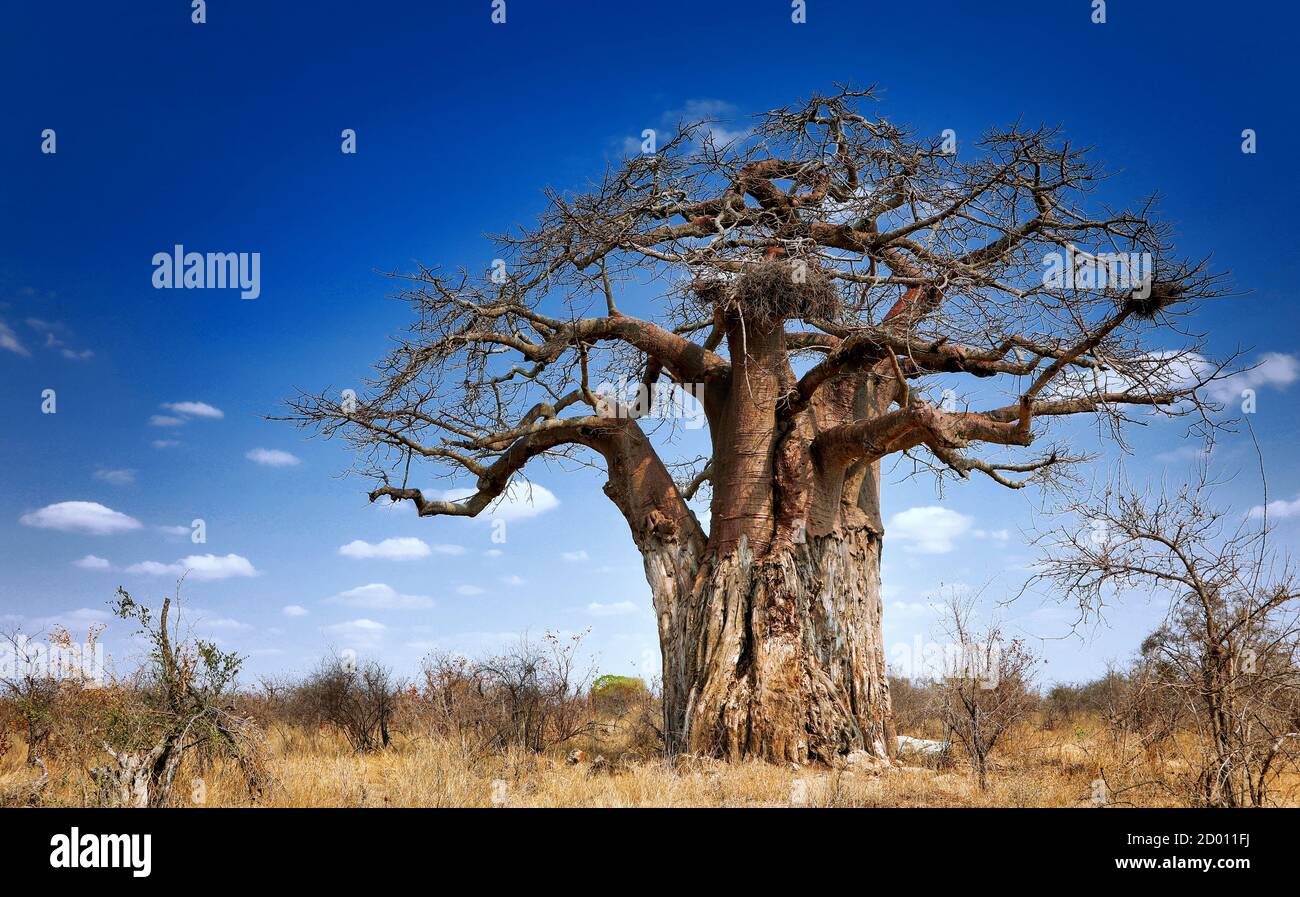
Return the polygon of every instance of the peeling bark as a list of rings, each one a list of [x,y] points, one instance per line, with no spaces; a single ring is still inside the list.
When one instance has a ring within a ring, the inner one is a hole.
[[[843,423],[874,405],[870,376],[840,376],[812,403],[811,414],[783,420],[779,401],[794,385],[781,327],[762,329],[735,319],[728,330],[734,369],[726,401],[711,410],[714,456],[712,528],[707,540],[674,489],[668,503],[653,465],[635,462],[638,431],[628,431],[633,444],[622,443],[606,490],[631,521],[654,599],[662,651],[665,728],[669,748],[731,759],[753,757],[782,762],[831,762],[859,750],[888,761],[892,724],[881,622],[880,559],[882,531],[878,509],[878,465],[822,466],[811,448],[819,428]],[[654,510],[643,513],[658,526],[638,526],[640,501],[655,495]]]

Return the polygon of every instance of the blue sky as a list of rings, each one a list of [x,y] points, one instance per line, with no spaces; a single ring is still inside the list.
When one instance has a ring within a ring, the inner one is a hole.
[[[654,673],[658,650],[639,558],[596,475],[536,471],[554,507],[522,509],[499,546],[485,521],[427,519],[366,504],[364,480],[340,477],[350,460],[344,448],[263,419],[298,388],[357,385],[406,319],[381,272],[423,263],[486,268],[492,251],[481,235],[532,219],[545,186],[580,187],[637,135],[696,109],[737,119],[845,80],[882,86],[881,114],[930,134],[952,127],[962,139],[995,124],[1056,122],[1117,173],[1100,195],[1118,204],[1159,189],[1185,255],[1211,255],[1246,294],[1210,309],[1196,322],[1219,352],[1265,358],[1254,425],[1268,464],[1271,498],[1296,500],[1297,251],[1293,50],[1296,14],[1285,8],[1112,1],[1105,25],[1092,24],[1089,2],[887,5],[809,0],[807,24],[792,25],[787,2],[612,4],[509,1],[506,25],[490,24],[490,3],[215,2],[204,25],[191,24],[188,3],[12,5],[0,34],[0,68],[8,85],[0,144],[0,622],[29,629],[100,621],[117,584],[156,603],[183,558],[206,554],[185,588],[202,630],[249,656],[250,673],[305,670],[331,645],[374,654],[410,673],[427,650],[487,651],[522,632],[592,630],[586,642],[601,672]],[[886,490],[886,631],[891,645],[906,645],[932,625],[927,596],[946,585],[1008,596],[1021,584],[1038,497],[972,481],[938,495],[927,480],[912,480]],[[152,256],[179,243],[196,250],[260,252],[262,295],[248,302],[232,291],[152,289]],[[1045,640],[1048,679],[1078,679],[1131,652],[1157,613],[1135,595],[1089,640]],[[1191,454],[1180,425],[1157,423],[1135,434],[1125,469],[1136,479],[1181,475]],[[1240,472],[1221,496],[1243,512],[1261,499],[1250,443],[1229,437],[1214,455],[1224,473]],[[1065,613],[1025,598],[1008,612],[1015,630],[1038,638],[1064,635]],[[419,538],[430,553],[415,559],[366,558],[344,545]],[[106,635],[122,666],[134,650],[120,621]],[[1280,543],[1295,544],[1299,517],[1278,516]],[[121,517],[56,508],[62,502],[98,503]],[[341,129],[356,129],[358,153],[339,152]],[[1241,153],[1242,129],[1257,131],[1258,153]],[[190,543],[191,520],[205,520],[207,543]],[[57,154],[41,153],[41,132],[56,130]],[[40,413],[45,389],[56,390],[57,414]],[[1104,473],[1121,455],[1105,445]]]

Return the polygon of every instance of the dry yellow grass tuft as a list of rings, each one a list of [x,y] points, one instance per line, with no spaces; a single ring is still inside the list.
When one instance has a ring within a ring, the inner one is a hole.
[[[618,746],[598,743],[577,745],[593,755],[604,753],[614,761],[606,771],[564,762],[568,749],[540,756],[523,752],[483,753],[449,739],[403,736],[387,751],[357,756],[338,735],[277,725],[269,734],[273,783],[259,805],[289,807],[787,807],[1095,807],[1096,783],[1104,777],[1108,802],[1120,805],[1175,805],[1181,802],[1167,786],[1187,763],[1175,750],[1153,757],[1115,737],[1098,722],[1085,720],[1048,732],[1035,725],[1021,726],[995,756],[990,788],[982,793],[960,759],[948,768],[927,768],[903,759],[898,768],[881,772],[782,767],[757,762],[734,765],[687,756],[672,764],[660,758],[617,757]],[[218,806],[249,806],[237,769],[217,765],[205,770],[183,770],[177,795],[179,804]],[[84,805],[91,799],[84,771],[52,765],[45,805]],[[35,773],[25,766],[23,746],[15,743],[0,760],[0,790],[32,779]],[[1278,803],[1295,805],[1300,781],[1285,781]],[[183,787],[201,777],[202,787]]]

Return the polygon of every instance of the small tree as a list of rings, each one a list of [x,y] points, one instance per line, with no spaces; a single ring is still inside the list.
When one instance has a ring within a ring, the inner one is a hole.
[[[988,757],[1012,726],[1024,718],[1037,704],[1029,686],[1037,659],[1021,639],[1006,639],[998,624],[979,631],[972,621],[972,604],[955,596],[947,603],[945,624],[957,652],[945,669],[939,685],[941,716],[950,738],[961,744],[969,756],[981,789],[988,789]]]
[[[1078,601],[1082,616],[1096,616],[1114,592],[1132,588],[1164,595],[1169,607],[1163,624],[1144,641],[1134,673],[1138,710],[1164,730],[1191,729],[1201,761],[1186,789],[1189,802],[1213,806],[1263,806],[1282,771],[1295,765],[1300,753],[1300,610],[1295,579],[1287,562],[1276,560],[1267,548],[1268,521],[1230,516],[1212,505],[1207,470],[1202,467],[1196,480],[1171,494],[1145,494],[1122,482],[1092,502],[1080,502],[1068,508],[1086,525],[1066,526],[1039,537],[1047,553],[1038,578]]]
[[[623,717],[649,699],[651,695],[646,685],[640,678],[618,675],[608,674],[597,677],[589,690],[595,711],[617,718]]]
[[[211,756],[223,756],[239,764],[250,793],[259,794],[265,781],[261,735],[251,721],[235,714],[231,701],[242,658],[203,640],[174,640],[171,616],[175,600],[179,617],[179,583],[176,596],[165,598],[156,620],[149,608],[138,603],[120,586],[112,610],[121,619],[135,622],[152,647],[135,704],[120,709],[106,725],[109,735],[101,745],[113,761],[111,765],[92,770],[104,800],[113,804],[156,807],[168,804],[179,765],[190,751],[202,747]]]

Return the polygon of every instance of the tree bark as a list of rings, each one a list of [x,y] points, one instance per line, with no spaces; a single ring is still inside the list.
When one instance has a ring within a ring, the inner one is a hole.
[[[850,533],[809,537],[804,543],[781,547],[758,560],[743,541],[735,552],[707,566],[700,579],[698,613],[689,627],[689,684],[684,707],[670,705],[665,689],[666,713],[683,715],[684,747],[691,752],[734,759],[754,757],[776,762],[834,762],[853,751],[865,751],[887,762],[893,734],[881,621],[879,534],[863,528]]]
[[[631,522],[654,598],[662,652],[665,734],[669,749],[734,759],[754,757],[776,762],[834,762],[857,750],[888,762],[893,733],[881,619],[880,572],[882,530],[878,505],[879,464],[846,465],[816,458],[812,441],[821,430],[872,415],[886,398],[874,396],[874,375],[844,375],[827,384],[805,415],[783,416],[782,405],[796,381],[788,363],[784,329],[733,320],[728,333],[733,371],[724,393],[706,399],[714,442],[711,523],[707,537],[674,489],[664,488],[660,465],[638,465],[640,432],[629,428],[611,459],[609,493]],[[655,474],[632,477],[627,472],[641,467]],[[655,510],[642,506],[653,495]]]

